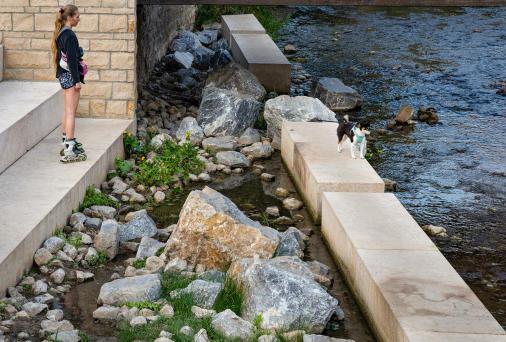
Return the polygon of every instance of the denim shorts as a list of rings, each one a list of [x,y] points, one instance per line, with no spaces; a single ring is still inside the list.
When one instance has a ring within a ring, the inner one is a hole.
[[[74,84],[71,72],[69,71],[65,71],[60,75],[58,79],[62,88],[64,89],[68,89],[71,88]]]

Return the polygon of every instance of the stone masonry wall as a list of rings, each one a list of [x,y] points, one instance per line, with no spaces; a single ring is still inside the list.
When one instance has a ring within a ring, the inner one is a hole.
[[[137,23],[138,27],[137,32],[138,51],[136,56],[137,64],[138,85],[143,85],[147,80],[149,71],[152,70],[157,61],[166,54],[167,49],[170,42],[174,37],[179,29],[191,30],[195,20],[196,6],[192,5],[139,5],[137,8]]]
[[[54,23],[59,6],[71,3],[79,7],[81,22],[75,29],[80,43],[85,52],[84,60],[89,64],[89,71],[82,89],[78,112],[79,117],[131,118],[134,116],[137,93],[136,56],[137,49],[136,38],[136,0],[0,0],[0,45],[4,45],[4,79],[56,81],[55,74],[51,61],[51,40],[54,28]],[[142,54],[148,60],[147,67],[154,64],[153,57]],[[164,31],[154,38],[153,43],[161,42]],[[181,15],[179,11],[173,11],[174,14]],[[156,29],[164,26],[160,22]]]

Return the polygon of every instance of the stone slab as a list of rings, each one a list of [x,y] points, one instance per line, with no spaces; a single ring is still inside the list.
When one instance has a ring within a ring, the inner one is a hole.
[[[61,165],[59,158],[61,132],[56,129],[0,175],[0,231],[2,235],[0,242],[0,298],[8,286],[14,285],[26,271],[30,269],[35,251],[40,247],[41,243],[57,229],[65,225],[73,209],[77,208],[84,197],[86,188],[91,184],[99,185],[105,178],[107,170],[113,167],[115,158],[123,156],[123,148],[122,133],[126,130],[135,130],[134,120],[92,119],[76,119],[76,131],[87,153],[87,161]]]
[[[472,341],[502,340],[506,336],[504,331],[499,324],[408,213],[392,193],[335,193],[325,192],[323,196],[322,211],[322,233],[329,247],[366,314],[380,340],[389,341],[447,341],[451,340]]]
[[[336,133],[337,123],[301,122],[290,122],[284,121],[282,125],[282,132],[281,151],[283,160],[309,211],[315,221],[319,222],[321,215],[321,200],[323,192],[384,192],[384,182],[365,159],[352,159],[349,151],[350,145],[349,141],[344,142],[342,153],[337,153],[337,138]]]
[[[232,36],[231,48],[232,54],[235,60],[254,74],[267,91],[273,91],[286,94],[290,92],[291,76],[291,64],[274,42],[268,34],[237,33],[233,33]]]
[[[59,84],[55,82],[4,81],[0,83],[0,174],[10,165],[46,136],[58,126],[62,117],[63,99],[63,92]]]
[[[231,44],[231,35],[235,33],[256,33],[265,34],[266,32],[262,25],[253,14],[241,14],[237,15],[221,15],[222,25],[222,31],[223,35],[227,40],[229,47]]]
[[[4,80],[3,79],[4,61],[4,55],[3,51],[4,51],[3,45],[0,45],[0,81]]]

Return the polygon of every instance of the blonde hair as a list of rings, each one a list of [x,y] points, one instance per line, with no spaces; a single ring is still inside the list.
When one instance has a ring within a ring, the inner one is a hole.
[[[55,25],[51,46],[52,57],[53,65],[56,70],[58,64],[57,55],[57,44],[56,40],[61,30],[69,17],[73,17],[78,11],[77,5],[68,4],[60,8],[56,16]]]

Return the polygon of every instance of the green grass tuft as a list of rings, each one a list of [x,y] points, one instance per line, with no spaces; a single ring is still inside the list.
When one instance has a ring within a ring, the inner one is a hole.
[[[215,303],[214,308],[218,313],[227,309],[231,309],[234,313],[240,316],[242,308],[244,297],[243,293],[232,279],[226,278],[223,289],[219,294],[217,298]]]
[[[88,208],[94,205],[110,206],[111,207],[117,208],[118,203],[109,198],[106,194],[96,191],[93,186],[89,186],[86,191],[83,201],[79,207],[79,211],[83,211],[86,208]]]
[[[145,301],[141,302],[129,302],[124,305],[128,306],[129,308],[133,308],[135,307],[139,309],[139,310],[144,309],[146,308],[157,312],[161,310],[162,304],[153,302]]]
[[[144,258],[138,259],[136,259],[132,264],[132,266],[136,268],[136,269],[140,269],[145,267],[146,265],[146,261],[147,257]]]

